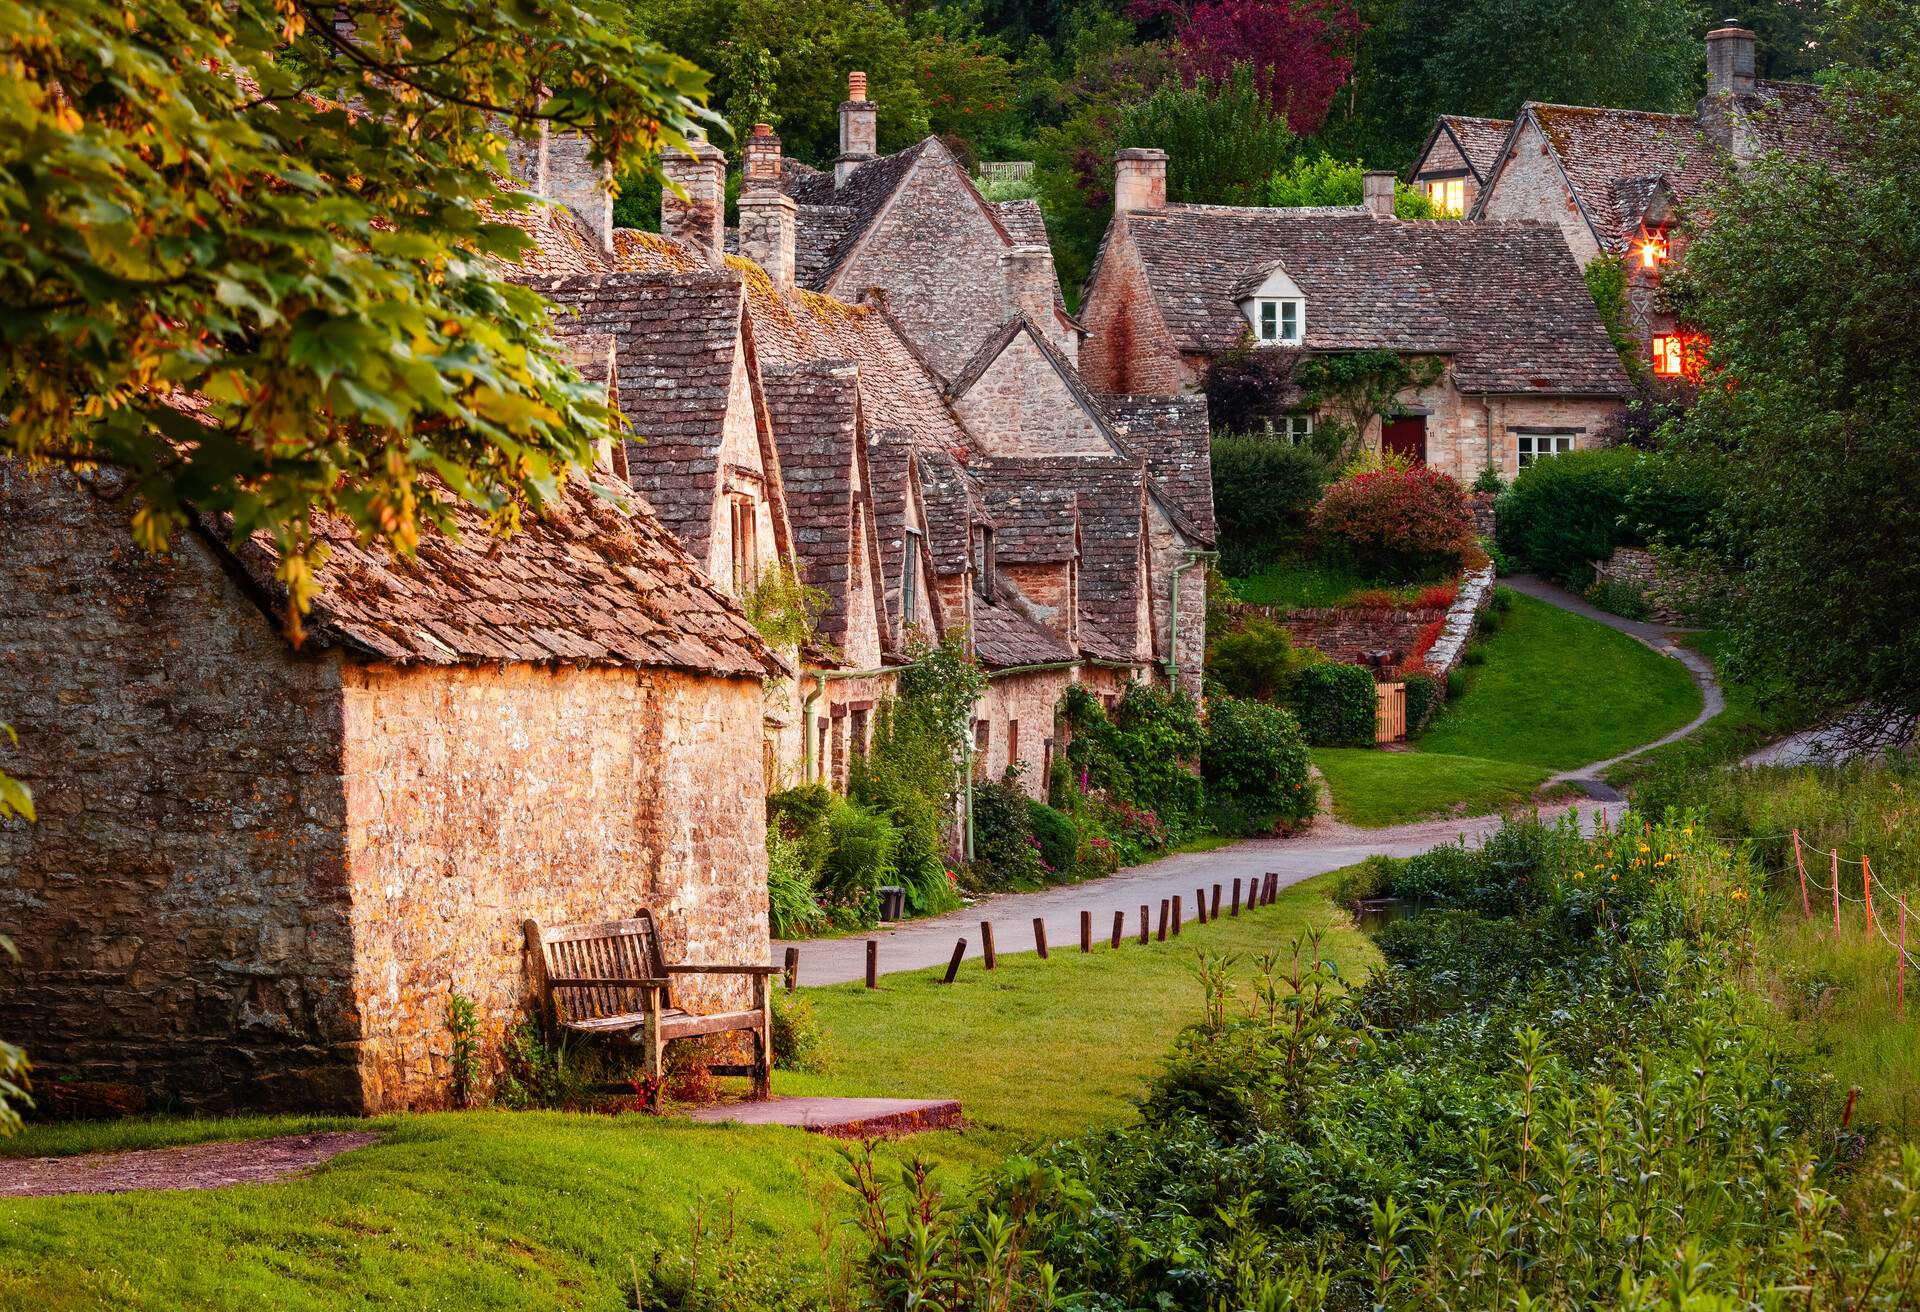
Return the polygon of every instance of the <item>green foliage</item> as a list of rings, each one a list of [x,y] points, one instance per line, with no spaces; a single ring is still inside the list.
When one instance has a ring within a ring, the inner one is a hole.
[[[1295,709],[1308,742],[1315,746],[1371,746],[1375,739],[1377,715],[1377,691],[1372,674],[1364,667],[1323,661],[1302,671],[1296,684]]]
[[[1693,465],[1665,456],[1623,448],[1577,451],[1535,462],[1524,469],[1498,503],[1497,530],[1501,550],[1541,573],[1583,590],[1593,580],[1592,564],[1609,558],[1615,546],[1661,542],[1685,547],[1698,539],[1721,496]]]
[[[1299,155],[1288,168],[1270,175],[1260,189],[1258,204],[1279,207],[1357,206],[1363,202],[1365,165],[1357,160],[1341,162],[1323,150],[1316,156]],[[1403,220],[1431,219],[1454,216],[1437,215],[1427,195],[1395,178],[1395,216]]]
[[[1902,310],[1920,295],[1920,200],[1912,184],[1920,159],[1920,16],[1911,5],[1849,5],[1845,26],[1886,40],[1871,56],[1877,66],[1844,72],[1831,104],[1841,155],[1833,164],[1770,159],[1736,173],[1700,205],[1715,221],[1693,235],[1671,293],[1685,320],[1710,340],[1710,380],[1676,434],[1681,447],[1725,493],[1710,540],[1738,591],[1732,603],[1730,668],[1739,676],[1787,687],[1810,716],[1864,703],[1879,709],[1889,728],[1920,714],[1920,665],[1910,657],[1920,640],[1920,504],[1909,492],[1920,481],[1920,340]]]
[[[1250,615],[1229,631],[1214,633],[1210,628],[1206,666],[1208,678],[1227,696],[1267,702],[1285,702],[1291,700],[1300,671],[1323,658],[1313,648],[1295,649],[1288,629],[1261,615]]]
[[[816,624],[830,603],[830,594],[824,589],[810,586],[802,580],[796,567],[783,562],[766,571],[741,600],[747,618],[768,642],[776,646],[806,648],[816,645]]]
[[[1335,873],[1329,897],[1336,905],[1353,910],[1362,902],[1397,893],[1395,883],[1402,861],[1376,853]]]
[[[1453,479],[1424,465],[1402,469],[1382,468],[1347,477],[1329,487],[1314,512],[1314,532],[1320,554],[1371,579],[1406,582],[1440,578],[1471,566],[1478,553],[1471,508],[1462,489]]]
[[[874,924],[879,910],[878,888],[889,880],[902,834],[885,815],[834,794],[816,782],[769,796],[769,881],[770,915],[777,887],[780,915],[796,932],[804,932],[815,924],[808,900],[835,923],[857,925]],[[804,876],[805,896],[799,886]]]
[[[1646,620],[1651,612],[1645,591],[1629,582],[1617,579],[1603,580],[1597,579],[1583,592],[1584,599],[1600,609],[1631,620]]]
[[[808,995],[776,989],[772,995],[772,1017],[771,1040],[775,1069],[801,1071],[816,1074],[825,1073],[831,1067],[831,1046],[830,1039]]]
[[[984,781],[975,783],[972,796],[973,854],[971,873],[977,887],[988,891],[1035,887],[1046,878],[1027,797],[1016,785]]]
[[[878,913],[878,890],[891,874],[893,856],[899,841],[899,832],[887,818],[858,805],[836,798],[826,817],[826,853],[815,879],[815,891],[825,906],[846,908],[862,923],[870,923]]]
[[[455,1107],[472,1107],[482,1070],[478,1015],[471,1000],[455,990],[449,994],[446,1023],[452,1042],[449,1064],[452,1101]]]
[[[1409,736],[1415,736],[1421,731],[1436,708],[1441,704],[1444,694],[1444,686],[1432,675],[1418,670],[1403,676],[1406,724]]]
[[[1507,484],[1496,467],[1492,463],[1482,467],[1472,483],[1472,490],[1477,493],[1492,493],[1497,494],[1505,490]]]
[[[496,1101],[508,1110],[576,1109],[588,1106],[592,1096],[591,1082],[584,1068],[571,1057],[564,1043],[558,1047],[549,1046],[538,1021],[525,1018],[507,1030],[502,1049],[502,1072],[496,1090]]]
[[[1224,567],[1229,574],[1244,574],[1299,547],[1310,526],[1312,512],[1327,484],[1330,471],[1313,450],[1264,437],[1215,435],[1210,448],[1216,515]]]
[[[1232,696],[1216,696],[1209,699],[1202,767],[1210,803],[1231,806],[1238,812],[1242,832],[1270,832],[1277,826],[1310,820],[1318,800],[1309,775],[1310,766],[1306,740],[1293,713],[1281,707]]]
[[[1191,87],[1168,83],[1125,113],[1116,146],[1158,147],[1167,151],[1167,199],[1176,203],[1254,204],[1266,180],[1291,159],[1298,146],[1292,131],[1255,84],[1252,68],[1242,63],[1224,84],[1200,76]]]
[[[1330,451],[1322,450],[1330,465],[1338,466],[1357,452],[1359,440],[1375,419],[1391,418],[1399,413],[1398,397],[1405,391],[1431,385],[1444,374],[1445,361],[1430,357],[1410,357],[1396,350],[1374,349],[1316,354],[1304,361],[1296,373],[1304,407],[1324,415],[1316,430],[1316,442],[1327,440],[1318,430],[1325,427],[1328,435],[1337,435],[1340,444]]]
[[[1633,327],[1627,293],[1626,257],[1618,255],[1600,255],[1591,260],[1583,271],[1584,278],[1602,323],[1629,377],[1636,379],[1650,372],[1642,353],[1642,345]]]
[[[1082,841],[1081,833],[1069,816],[1043,803],[1028,800],[1030,825],[1040,857],[1049,875],[1058,878],[1077,873],[1077,857]]]
[[[546,303],[531,289],[506,283],[494,259],[514,260],[530,243],[519,227],[484,219],[481,205],[511,210],[532,198],[498,195],[494,178],[509,172],[503,127],[580,129],[618,172],[654,170],[659,150],[682,148],[708,115],[704,73],[636,39],[603,0],[544,0],[490,7],[366,0],[344,34],[324,7],[242,0],[171,0],[130,9],[110,0],[6,1],[0,15],[11,93],[1,98],[0,307],[5,448],[31,461],[112,463],[130,474],[135,541],[159,549],[186,524],[189,511],[231,515],[235,541],[263,531],[276,547],[297,623],[324,557],[310,516],[325,511],[409,554],[426,522],[450,526],[454,499],[480,507],[501,530],[554,503],[569,466],[584,466],[618,422],[548,341]]]
[[[812,869],[806,862],[804,845],[777,823],[769,826],[767,835],[769,920],[771,935],[776,938],[801,938],[828,922],[827,914],[813,895]]]
[[[1069,686],[1059,711],[1073,734],[1066,755],[1072,770],[1125,809],[1102,826],[1115,837],[1153,839],[1155,829],[1162,830],[1161,841],[1182,837],[1199,821],[1203,804],[1203,785],[1196,771],[1204,739],[1196,706],[1184,692],[1170,692],[1142,683],[1131,683],[1110,717],[1097,700],[1078,685]]]

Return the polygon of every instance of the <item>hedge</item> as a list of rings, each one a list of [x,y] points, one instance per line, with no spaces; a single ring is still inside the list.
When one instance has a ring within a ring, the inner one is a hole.
[[[1581,591],[1593,582],[1593,564],[1608,559],[1615,547],[1659,541],[1679,546],[1693,545],[1716,505],[1716,495],[1711,486],[1672,457],[1623,447],[1573,452],[1532,463],[1497,501],[1497,542],[1504,554]]]
[[[1310,785],[1307,745],[1297,718],[1286,709],[1247,699],[1219,695],[1209,699],[1202,772],[1217,816],[1224,808],[1235,814],[1234,829],[1250,832],[1268,832],[1278,823],[1303,820],[1313,815],[1318,797]]]
[[[1370,670],[1354,665],[1327,663],[1311,666],[1301,672],[1296,685],[1296,710],[1308,742],[1315,746],[1371,746],[1375,740],[1377,704],[1376,684]]]
[[[1269,438],[1214,436],[1211,451],[1215,514],[1224,572],[1234,576],[1251,571],[1298,547],[1306,536],[1312,513],[1329,477],[1324,463],[1308,449]]]

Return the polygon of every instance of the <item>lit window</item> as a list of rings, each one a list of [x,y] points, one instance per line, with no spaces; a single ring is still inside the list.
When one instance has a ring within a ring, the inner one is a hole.
[[[1258,340],[1264,343],[1298,345],[1304,339],[1304,301],[1299,299],[1261,299],[1256,302],[1257,310],[1256,323]]]
[[[1642,231],[1635,243],[1637,262],[1642,269],[1656,270],[1669,259],[1670,251],[1668,240],[1663,230]]]
[[[1698,382],[1703,360],[1705,339],[1696,334],[1674,332],[1653,335],[1651,352],[1653,371],[1657,376],[1682,378]]]
[[[1312,413],[1288,413],[1284,418],[1284,433],[1290,445],[1300,445],[1308,441],[1312,436],[1314,422]]]
[[[921,555],[922,536],[917,530],[907,529],[901,591],[901,614],[903,627],[915,624],[919,621],[918,568]]]
[[[1537,460],[1573,451],[1576,433],[1572,431],[1518,431],[1516,435],[1517,463],[1519,468],[1525,468]]]
[[[1465,178],[1455,178],[1427,182],[1424,187],[1435,214],[1451,217],[1459,217],[1465,213]]]

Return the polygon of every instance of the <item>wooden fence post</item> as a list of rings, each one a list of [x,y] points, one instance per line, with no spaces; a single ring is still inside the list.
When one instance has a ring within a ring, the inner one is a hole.
[[[1863,890],[1865,906],[1866,928],[1869,935],[1873,933],[1875,920],[1873,903],[1870,858],[1863,853],[1862,861],[1863,871]]]
[[[944,984],[951,984],[955,979],[962,962],[967,946],[967,940],[963,937],[958,940],[951,957],[943,980]]]
[[[1163,898],[1160,902],[1157,932],[1157,940],[1163,942],[1167,940],[1169,928],[1169,908],[1170,904],[1168,899]]]
[[[1034,917],[1032,923],[1034,932],[1037,956],[1044,961],[1048,958],[1048,950],[1044,917]]]
[[[1209,918],[1215,920],[1219,918],[1222,894],[1222,885],[1216,882],[1212,886],[1209,913]]]
[[[1234,878],[1232,888],[1232,898],[1230,916],[1237,918],[1240,914],[1242,882],[1240,878]]]
[[[1810,901],[1808,893],[1803,851],[1798,831],[1796,827],[1792,832],[1793,847],[1802,898],[1804,917],[1810,919]]]
[[[1146,946],[1150,941],[1150,913],[1148,904],[1141,904],[1139,910],[1139,943]]]
[[[1125,912],[1121,910],[1116,910],[1114,915],[1110,946],[1114,950],[1119,950],[1124,932]],[[1142,928],[1144,937],[1145,924],[1143,914],[1143,921]]]
[[[1837,847],[1832,852],[1832,864],[1831,868],[1833,900],[1833,923],[1834,935],[1837,939],[1840,934],[1840,896]]]
[[[982,940],[984,967],[987,971],[991,971],[996,968],[997,960],[992,925],[990,921],[984,920],[980,923]]]
[[[1174,937],[1178,937],[1182,927],[1182,900],[1180,895],[1174,895],[1171,900],[1172,904],[1172,919],[1171,932]]]
[[[1207,910],[1207,904],[1204,887],[1196,889],[1195,908],[1195,915],[1197,923],[1206,924],[1208,919]]]
[[[1080,944],[1082,953],[1090,953],[1092,948],[1092,921],[1091,912],[1083,909],[1080,913]]]
[[[789,994],[797,990],[797,980],[799,957],[799,947],[790,946],[785,949],[783,959],[783,970],[785,986]]]
[[[874,939],[867,939],[866,944],[866,987],[870,989],[877,989],[878,942]]]

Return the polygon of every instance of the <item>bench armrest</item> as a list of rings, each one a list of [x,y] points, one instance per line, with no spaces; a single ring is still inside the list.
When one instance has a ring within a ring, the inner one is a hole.
[[[693,964],[689,965],[670,965],[665,968],[669,974],[732,974],[774,976],[782,974],[785,967],[769,965],[742,965]]]
[[[668,981],[663,978],[641,977],[549,977],[546,982],[549,987],[614,987],[659,988],[668,986]]]

